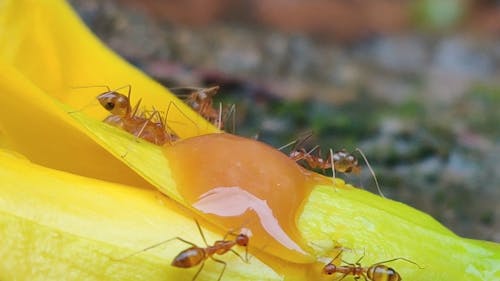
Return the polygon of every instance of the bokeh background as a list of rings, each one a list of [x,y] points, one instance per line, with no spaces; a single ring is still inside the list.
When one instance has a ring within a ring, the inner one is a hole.
[[[132,63],[168,87],[221,85],[217,101],[236,104],[237,134],[250,137],[257,135],[261,141],[279,147],[312,131],[313,136],[305,146],[320,145],[324,148],[347,149],[362,148],[376,173],[384,193],[387,197],[404,202],[428,213],[462,236],[500,242],[500,1],[476,0],[419,0],[409,1],[373,0],[369,1],[353,0],[273,0],[187,0],[183,1],[137,0],[69,0],[72,5],[91,29],[108,45]],[[344,175],[347,181],[377,193],[367,168],[360,176]]]

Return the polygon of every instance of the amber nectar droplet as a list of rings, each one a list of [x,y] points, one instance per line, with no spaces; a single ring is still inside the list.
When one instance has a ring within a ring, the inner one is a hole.
[[[168,158],[178,190],[185,200],[209,220],[228,229],[246,227],[252,230],[251,246],[264,249],[264,251],[296,263],[310,263],[313,259],[300,235],[296,225],[296,217],[314,184],[312,176],[287,156],[272,147],[257,141],[228,134],[210,134],[183,140],[163,149]]]

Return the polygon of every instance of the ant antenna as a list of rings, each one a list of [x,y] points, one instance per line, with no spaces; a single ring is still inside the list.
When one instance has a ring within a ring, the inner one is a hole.
[[[165,115],[165,126],[168,127],[169,120],[168,122],[168,116],[171,106],[175,107],[179,112],[181,114],[193,124],[197,129],[199,132],[199,129],[198,124],[191,119],[187,114],[182,111],[174,101],[170,101],[167,107]],[[186,125],[186,123],[182,124],[185,125]],[[175,123],[179,123],[181,122],[177,122]]]
[[[420,269],[424,269],[425,268],[420,266],[420,265],[413,261],[406,258],[401,257],[397,257],[399,258],[396,258],[380,262],[378,262],[375,264],[374,265],[386,263],[392,262],[398,260],[402,260],[415,265],[416,266]]]
[[[130,98],[131,89],[131,85],[129,84],[128,84],[112,90],[111,90],[109,86],[107,85],[100,85],[82,86],[73,86],[69,88],[74,89],[91,88],[105,88],[109,91],[107,92],[112,92],[112,91],[116,92],[122,89],[127,88],[128,88],[128,92],[127,97]]]
[[[69,88],[74,89],[91,88],[105,88],[109,91],[111,91],[110,87],[106,85],[94,85],[90,86],[72,86]]]
[[[381,196],[381,197],[386,198],[382,192],[380,187],[376,176],[372,168],[363,152],[358,148],[354,149],[359,152],[367,165],[368,168],[371,174],[374,179],[378,191]]]
[[[68,114],[71,114],[76,113],[82,111],[87,108],[95,105],[96,101],[94,101],[96,100],[92,101],[88,103],[79,109],[77,110],[69,111]]]
[[[296,144],[292,149],[293,150],[297,147],[301,145],[305,142],[310,138],[313,136],[312,131],[310,131],[303,137],[299,137],[293,141],[284,145],[277,149],[281,151],[282,150],[285,148],[290,146]]]

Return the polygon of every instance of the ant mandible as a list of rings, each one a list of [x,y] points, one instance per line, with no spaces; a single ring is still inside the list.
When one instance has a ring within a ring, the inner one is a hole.
[[[376,263],[368,267],[363,267],[360,263],[364,256],[364,254],[354,263],[349,263],[342,260],[346,265],[340,265],[338,266],[333,263],[341,254],[342,252],[341,250],[330,262],[323,267],[322,271],[324,274],[331,275],[335,273],[341,273],[343,274],[340,278],[334,281],[339,281],[350,275],[354,276],[354,279],[357,280],[362,277],[363,277],[365,281],[401,281],[402,279],[399,273],[395,270],[383,264],[386,263],[398,260],[403,260],[407,262],[411,263],[421,268],[418,264],[408,259],[404,258],[396,258]]]

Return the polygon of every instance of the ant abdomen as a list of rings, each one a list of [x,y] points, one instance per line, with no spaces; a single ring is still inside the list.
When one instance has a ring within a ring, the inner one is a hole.
[[[400,275],[393,269],[382,264],[380,264],[369,267],[366,273],[366,274],[370,280],[377,281],[400,281],[402,280]]]
[[[177,255],[173,260],[171,264],[173,266],[183,268],[190,268],[195,266],[206,260],[206,255],[204,249],[199,247],[191,247],[185,250],[184,250]]]

